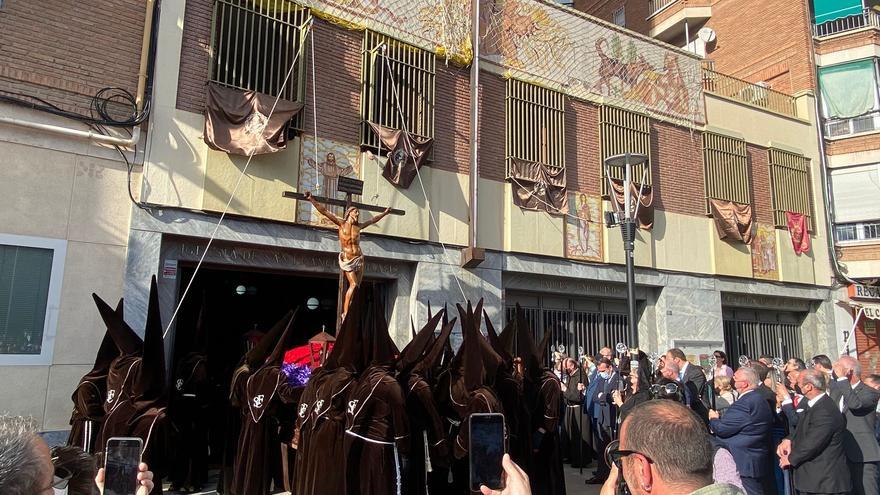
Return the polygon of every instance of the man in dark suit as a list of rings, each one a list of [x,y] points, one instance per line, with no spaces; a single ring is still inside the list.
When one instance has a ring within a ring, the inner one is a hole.
[[[764,398],[755,391],[759,382],[757,374],[753,368],[740,367],[734,375],[734,386],[741,396],[725,412],[722,419],[715,410],[709,411],[710,425],[715,435],[733,456],[744,487],[748,495],[762,495],[766,493],[773,493],[774,489],[769,485],[772,480],[770,475],[769,448],[771,429],[773,425],[774,415]]]
[[[700,395],[697,388],[697,384],[693,380],[685,382],[681,379],[682,374],[677,363],[668,359],[661,373],[664,378],[675,381],[680,385],[682,394],[682,403],[693,411],[708,426],[709,419],[708,416],[708,408],[700,399]],[[693,365],[688,368],[695,369]]]
[[[706,390],[707,379],[703,371],[700,367],[690,363],[681,349],[673,348],[667,351],[666,358],[666,363],[673,362],[679,367],[679,381],[685,385],[692,384],[691,389],[696,391],[696,398],[701,401],[707,411],[710,405],[708,394]]]
[[[781,467],[786,468],[793,468],[795,489],[799,492],[822,494],[842,494],[850,492],[851,485],[849,472],[844,455],[843,435],[846,428],[844,419],[834,401],[825,394],[827,384],[824,372],[814,369],[801,371],[799,378],[799,387],[807,400],[808,406],[799,421],[798,427],[792,435],[781,442],[777,450]]]
[[[612,395],[618,386],[619,377],[610,360],[603,358],[597,364],[597,378],[590,384],[591,394],[586,401],[591,415],[593,430],[593,443],[595,451],[599,457],[598,467],[595,476],[586,482],[590,484],[602,484],[608,476],[611,467],[606,464],[604,453],[606,447],[611,440],[616,423],[616,408],[613,402]]]
[[[781,415],[786,419],[788,434],[792,434],[797,427],[799,420],[807,405],[807,401],[799,391],[798,379],[801,369],[795,369],[787,372],[787,382],[793,385],[793,390],[787,389],[785,385],[781,383],[777,383],[777,400],[780,404]]]
[[[829,394],[845,417],[846,429],[843,435],[843,443],[850,471],[854,494],[860,495],[880,493],[878,486],[878,463],[880,463],[880,446],[875,439],[876,411],[880,393],[860,380],[861,366],[855,358],[844,355],[833,366],[834,373],[839,377],[835,382]]]

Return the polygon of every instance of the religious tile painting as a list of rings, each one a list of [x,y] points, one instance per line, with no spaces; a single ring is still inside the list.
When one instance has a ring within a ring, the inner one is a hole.
[[[753,274],[755,278],[774,280],[779,280],[779,273],[775,230],[773,226],[765,224],[757,224],[754,236],[752,240],[751,247]]]
[[[540,0],[481,0],[481,58],[507,69],[504,74],[530,82],[537,82],[574,96],[588,99],[600,97],[609,103],[626,109],[644,112],[685,123],[705,123],[705,116],[700,58],[680,51],[673,51],[659,44],[585,17],[553,3]]]
[[[302,140],[298,192],[308,191],[317,196],[331,197],[345,200],[345,195],[336,191],[339,176],[360,178],[359,150],[357,146],[318,137],[317,144],[317,160],[315,150],[316,143],[313,136],[303,135]],[[297,222],[310,224],[318,226],[335,227],[332,223],[317,212],[312,205],[305,201],[298,201],[296,218]],[[331,211],[338,216],[342,215],[342,207],[330,207]]]
[[[577,192],[569,195],[569,214],[566,218],[565,229],[565,252],[567,258],[589,261],[603,261],[602,226],[602,202],[600,197]]]

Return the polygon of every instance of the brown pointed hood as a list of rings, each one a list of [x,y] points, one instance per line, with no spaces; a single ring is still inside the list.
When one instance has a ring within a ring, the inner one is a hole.
[[[120,355],[117,347],[110,332],[108,324],[101,344],[97,353],[92,370],[82,377],[81,382],[88,381],[94,383],[103,389],[106,382],[107,375],[113,360]],[[123,300],[120,299],[114,313],[119,320],[123,320]]]
[[[432,383],[435,371],[438,367],[439,361],[446,349],[450,335],[458,319],[454,318],[442,326],[440,334],[434,341],[422,358],[415,365],[411,373],[420,375],[424,377],[427,382]],[[443,312],[445,314],[445,308]]]
[[[132,386],[133,395],[140,401],[151,401],[159,403],[163,402],[166,390],[165,365],[165,351],[163,335],[163,328],[161,320],[156,277],[152,276],[146,324],[144,334],[144,341],[142,361],[139,371]]]
[[[540,351],[541,347],[535,345],[531,330],[526,319],[525,313],[517,303],[515,316],[516,324],[516,340],[518,352],[518,356],[521,357],[526,368],[526,374],[533,379],[538,379],[544,372],[543,360],[544,351]],[[542,346],[546,346],[551,332],[547,332],[542,340]]]
[[[512,351],[508,349],[505,343],[497,333],[486,311],[484,309],[483,314],[487,330],[487,337],[493,351],[502,359],[504,363],[508,365],[512,363],[513,357],[511,354]],[[510,322],[502,331],[502,335],[511,335],[512,333],[513,322]]]
[[[293,311],[288,313],[289,317],[280,336],[277,340],[273,350],[272,351],[262,364],[262,367],[269,366],[280,366],[283,359],[284,353],[290,346],[290,342],[292,339],[293,333],[291,329],[296,318],[299,308],[298,308]]]
[[[118,356],[135,356],[141,354],[143,347],[143,340],[124,322],[122,311],[116,312],[94,292],[92,295],[101,316],[107,328],[107,332],[118,350]]]
[[[365,345],[362,329],[362,298],[358,288],[353,295],[352,302],[339,330],[332,350],[324,363],[323,368],[330,370],[341,367],[354,371],[360,371],[366,368],[363,349]]]
[[[364,346],[364,350],[370,352],[365,357],[365,363],[375,366],[393,365],[399,356],[400,352],[389,335],[387,321],[385,317],[385,312],[378,289],[373,289],[372,302],[369,306],[365,323],[361,328],[368,330],[363,339],[370,345]]]
[[[434,337],[434,333],[442,317],[442,311],[429,319],[425,326],[418,332],[410,343],[401,351],[398,363],[398,370],[403,373],[408,373],[421,359],[428,350],[431,343]]]
[[[264,364],[265,360],[268,358],[294,314],[294,310],[290,310],[280,319],[273,326],[269,331],[264,334],[253,348],[245,354],[244,360],[250,369],[255,370]]]
[[[482,313],[483,299],[478,302],[475,312],[469,300],[466,309],[460,305],[456,305],[462,321],[462,343],[456,356],[457,361],[454,361],[454,365],[458,370],[459,376],[463,377],[466,390],[470,392],[480,388],[484,383],[484,376],[485,372],[483,360],[483,355],[480,340],[482,338],[479,334],[479,319],[474,315]]]

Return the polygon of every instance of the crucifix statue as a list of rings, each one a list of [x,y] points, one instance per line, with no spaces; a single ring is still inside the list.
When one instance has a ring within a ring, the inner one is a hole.
[[[403,215],[404,211],[398,209],[384,208],[373,205],[351,202],[351,195],[362,195],[363,181],[346,177],[339,177],[338,191],[346,194],[346,200],[313,196],[309,190],[303,193],[285,192],[284,197],[308,200],[318,212],[337,226],[341,251],[338,258],[340,277],[337,331],[348,312],[355,291],[361,284],[365,267],[364,258],[360,245],[360,234],[362,229],[377,223],[390,214]],[[374,211],[380,214],[365,222],[359,221],[360,210]],[[337,216],[327,208],[325,204],[345,207],[342,218]]]

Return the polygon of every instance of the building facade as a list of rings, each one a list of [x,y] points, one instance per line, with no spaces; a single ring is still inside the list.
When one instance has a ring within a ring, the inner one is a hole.
[[[829,257],[815,99],[795,78],[781,92],[703,67],[703,57],[549,1],[481,2],[479,71],[471,71],[474,54],[468,11],[457,2],[389,2],[373,8],[332,1],[191,0],[164,3],[156,24],[156,64],[149,121],[144,125],[143,174],[134,176],[138,206],[129,206],[123,183],[113,214],[125,216],[124,258],[106,286],[75,280],[61,290],[97,292],[109,300],[122,290],[127,320],[136,330],[144,325],[150,276],[157,275],[169,359],[190,348],[200,308],[207,308],[210,350],[220,376],[238,361],[250,331],[265,329],[292,306],[302,307],[298,331],[303,340],[324,328],[332,332],[338,291],[338,235],[306,202],[282,197],[288,190],[334,196],[341,175],[364,180],[362,203],[403,210],[364,231],[365,283],[385,296],[392,335],[400,345],[409,339],[411,318],[421,322],[429,308],[483,298],[488,318],[500,329],[514,304],[524,306],[538,332],[553,332],[552,345],[574,356],[626,340],[626,297],[622,235],[603,215],[614,210],[614,170],[603,169],[604,158],[629,151],[650,157],[636,172],[643,207],[654,212],[637,235],[635,251],[639,341],[626,343],[652,352],[680,346],[697,361],[719,347],[737,356],[837,354],[843,347],[848,310],[837,303]],[[249,158],[213,149],[206,144],[205,117],[210,87],[279,95],[305,105],[290,122],[286,149]],[[411,184],[392,185],[381,173],[390,150],[367,121],[434,141],[428,159]],[[90,302],[75,301],[90,328],[59,326],[57,333],[84,346],[79,364],[87,363],[102,331]],[[720,237],[718,204],[736,205],[748,214],[750,242]],[[797,254],[785,213],[803,219],[809,248]],[[62,429],[67,419],[45,416],[45,429]],[[66,411],[67,395],[46,394]],[[476,163],[472,160],[472,129],[477,136]],[[45,401],[21,410],[50,409]],[[79,375],[70,370],[71,387]]]
[[[90,295],[95,292],[114,304],[122,295],[131,205],[129,190],[137,197],[142,158],[141,133],[126,122],[142,114],[137,107],[146,100],[139,92],[146,68],[144,31],[150,17],[144,1],[114,1],[111,8],[100,8],[93,3],[43,2],[38,10],[29,2],[3,2],[0,8],[0,150],[0,368],[0,409],[11,414],[30,414],[48,430],[67,429],[71,411],[70,396],[80,377],[91,369],[104,328]],[[46,12],[64,13],[50,19]]]

